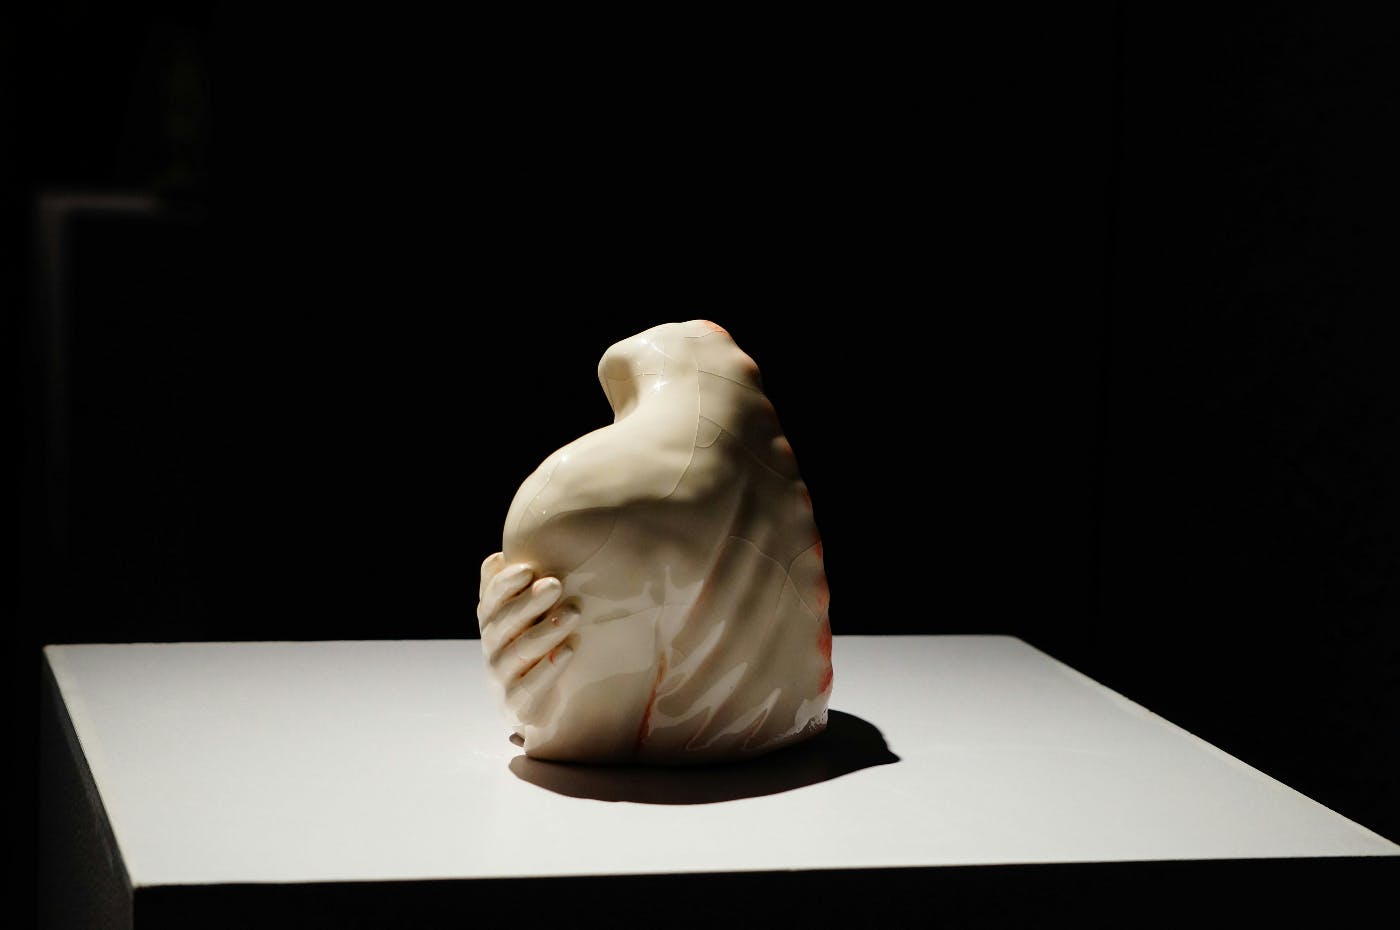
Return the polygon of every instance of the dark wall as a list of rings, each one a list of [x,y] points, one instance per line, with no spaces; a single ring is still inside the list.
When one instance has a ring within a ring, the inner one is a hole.
[[[607,23],[301,22],[59,4],[34,19],[22,50],[14,233],[26,307],[15,343],[25,381],[17,694],[24,692],[41,642],[473,636],[476,564],[495,547],[513,489],[548,451],[609,418],[593,369],[607,344],[659,321],[705,317],[721,322],[758,361],[810,487],[826,547],[836,633],[1015,633],[1318,799],[1390,836],[1400,835],[1395,774],[1400,383],[1395,371],[1389,222],[1395,202],[1382,75],[1396,45],[1372,23],[1327,11],[1164,22],[1136,9],[954,19],[915,33],[893,22],[709,23],[631,43],[582,41]],[[63,229],[61,291],[44,289],[50,253],[32,232],[40,193],[116,189],[158,195],[155,211],[76,210]]]
[[[974,47],[948,47],[933,64],[912,47],[881,53],[886,31],[873,25],[837,43],[830,27],[760,27],[725,55],[686,51],[672,38],[637,56],[580,55],[567,25],[525,31],[483,25],[480,48],[422,24],[378,34],[376,23],[256,23],[227,18],[149,27],[180,36],[180,54],[157,43],[153,63],[110,76],[165,122],[183,53],[205,134],[170,208],[153,215],[79,214],[67,230],[69,480],[62,485],[57,557],[41,559],[27,605],[53,639],[471,636],[476,564],[495,547],[513,489],[552,448],[610,419],[594,370],[609,343],[665,319],[716,318],[758,359],[812,488],[835,588],[854,594],[834,620],[838,631],[1035,630],[1051,645],[1081,646],[1091,606],[1093,429],[1105,286],[1111,39],[1103,17],[1047,24],[1078,50],[1067,63],[1030,33],[1008,44],[986,21],[967,23]],[[102,182],[157,190],[172,148],[162,136],[139,163]],[[61,119],[38,111],[77,146],[101,140],[93,119]],[[32,167],[47,188],[84,181],[80,165],[60,172],[37,153]],[[140,72],[163,72],[166,84],[140,85]]]

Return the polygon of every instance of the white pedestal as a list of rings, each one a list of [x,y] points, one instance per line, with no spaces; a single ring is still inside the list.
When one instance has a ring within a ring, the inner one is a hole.
[[[551,879],[613,901],[622,889],[647,887],[654,896],[726,876],[761,897],[797,895],[800,872],[820,877],[828,889],[857,874],[876,898],[884,881],[916,893],[943,870],[1006,865],[1253,860],[1396,856],[1399,848],[1011,637],[837,637],[832,739],[744,766],[676,772],[553,766],[523,759],[489,701],[476,641],[77,645],[45,649],[99,822],[105,819],[114,875],[134,901],[134,926],[165,925],[208,907],[228,919],[247,901],[264,928],[285,914],[327,916],[333,899],[365,916],[382,896],[398,897],[385,911],[410,921],[416,898],[447,909],[492,901],[541,915],[564,902],[543,900]],[[1013,897],[1027,867],[977,876]],[[625,876],[652,876],[655,881],[627,884]]]

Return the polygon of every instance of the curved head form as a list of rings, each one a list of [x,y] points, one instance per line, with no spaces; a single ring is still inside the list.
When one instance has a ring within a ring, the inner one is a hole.
[[[688,383],[702,370],[734,381],[745,388],[761,391],[757,365],[734,342],[725,329],[710,321],[694,320],[688,322],[662,324],[613,344],[603,355],[598,366],[598,379],[616,416],[620,418],[630,412],[638,401],[682,380]]]

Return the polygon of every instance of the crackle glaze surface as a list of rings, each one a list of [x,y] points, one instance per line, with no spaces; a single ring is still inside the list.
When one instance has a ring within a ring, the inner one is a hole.
[[[502,550],[483,563],[479,615],[488,667],[528,756],[553,760],[676,763],[708,761],[765,752],[822,731],[833,677],[822,550],[806,489],[753,362],[722,328],[705,320],[660,325],[610,347],[599,364],[599,376],[616,421],[576,440],[548,457],[519,489],[506,520]]]

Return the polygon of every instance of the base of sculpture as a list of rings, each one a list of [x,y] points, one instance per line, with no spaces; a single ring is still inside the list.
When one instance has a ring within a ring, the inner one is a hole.
[[[579,785],[526,780],[513,769],[528,761],[507,739],[489,699],[477,641],[133,644],[49,647],[57,687],[46,741],[44,873],[67,905],[100,896],[104,873],[119,905],[117,918],[46,926],[248,928],[379,926],[447,926],[464,915],[524,913],[525,925],[627,906],[683,926],[770,915],[775,923],[911,925],[910,915],[993,907],[977,925],[1035,926],[1037,909],[1103,917],[1090,925],[1133,924],[1147,900],[1155,918],[1177,906],[1199,918],[1223,908],[1267,916],[1270,904],[1363,908],[1387,903],[1400,848],[1013,638],[974,636],[837,637],[843,690],[827,734],[773,756],[718,770],[658,770],[658,776],[714,775],[698,794],[642,794],[624,778],[578,797]],[[725,798],[723,769],[771,773],[786,754],[809,753],[812,778]],[[601,778],[609,768],[536,763]],[[93,830],[108,821],[114,836],[107,846]],[[1164,887],[1192,889],[1174,901]],[[57,817],[66,796],[73,817]]]

